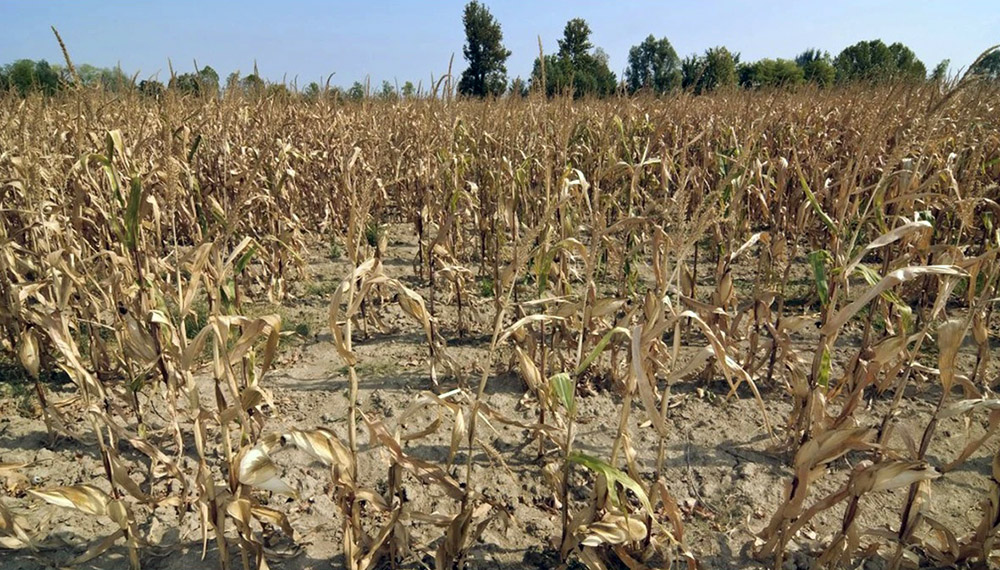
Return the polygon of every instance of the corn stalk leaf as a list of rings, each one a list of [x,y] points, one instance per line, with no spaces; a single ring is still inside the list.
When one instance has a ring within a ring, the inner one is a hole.
[[[626,473],[595,457],[574,451],[569,457],[569,461],[583,466],[606,478],[609,488],[613,488],[618,485],[634,493],[648,513],[653,513],[649,499],[643,487]],[[614,504],[620,507],[616,493],[610,493],[609,496]]]
[[[966,272],[955,266],[934,265],[930,266],[914,266],[898,269],[889,273],[876,285],[870,288],[856,300],[836,313],[824,326],[820,332],[826,335],[830,335],[841,327],[874,298],[889,289],[901,283],[926,275],[967,276]]]
[[[575,384],[568,373],[563,372],[552,376],[549,380],[550,389],[557,399],[567,411],[570,417],[575,416],[576,409],[575,396]]]

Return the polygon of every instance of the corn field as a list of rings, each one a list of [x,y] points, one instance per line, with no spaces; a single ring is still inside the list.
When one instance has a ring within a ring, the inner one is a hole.
[[[0,407],[0,543],[3,559],[25,567],[71,566],[172,568],[172,560],[228,568],[546,568],[848,567],[993,566],[1000,564],[1000,401],[993,393],[1000,369],[992,356],[1000,275],[1000,91],[963,80],[954,84],[586,101],[572,99],[312,101],[293,96],[150,97],[81,89],[59,96],[0,99],[0,372],[24,401]],[[3,432],[29,421],[40,427],[21,446]],[[311,355],[316,377],[290,384],[289,375]]]

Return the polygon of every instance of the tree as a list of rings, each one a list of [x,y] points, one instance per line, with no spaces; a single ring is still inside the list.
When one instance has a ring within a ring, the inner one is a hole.
[[[209,93],[216,93],[219,89],[219,75],[211,66],[206,66],[197,72],[197,78],[200,85],[203,90]]]
[[[119,68],[99,68],[90,64],[85,63],[75,67],[76,71],[82,85],[90,87],[99,86],[109,91],[116,91],[132,85],[132,80]],[[63,73],[66,82],[72,82],[73,78],[68,75],[68,73]]]
[[[416,95],[416,89],[414,85],[411,81],[406,81],[401,89],[401,95],[405,98],[410,98]]]
[[[155,99],[161,99],[165,91],[164,85],[160,82],[155,80],[143,80],[139,83],[138,88],[139,92],[143,95]]]
[[[225,90],[228,92],[234,92],[240,88],[240,71],[235,71],[230,73],[227,77]]]
[[[655,39],[653,35],[649,35],[642,43],[631,48],[628,57],[628,65],[625,72],[625,81],[630,94],[644,88],[650,89],[657,94],[661,94],[669,91],[679,86],[681,82],[680,61],[674,49],[667,38]]]
[[[971,67],[970,72],[976,75],[992,80],[1000,80],[1000,49],[996,49],[991,52],[981,59]]]
[[[751,88],[772,87],[790,87],[802,84],[804,80],[804,73],[802,68],[797,65],[795,61],[780,59],[763,59],[751,64],[742,64],[739,69],[739,79],[742,86]]]
[[[169,82],[168,87],[185,93],[196,94],[213,94],[218,92],[219,88],[219,77],[216,71],[208,65],[194,73],[187,73],[175,76]]]
[[[365,98],[366,94],[366,89],[364,85],[358,81],[355,81],[349,89],[347,90],[346,95],[349,99],[359,101]]]
[[[529,93],[529,87],[528,83],[518,76],[510,83],[509,92],[510,96],[527,97]]]
[[[880,40],[872,40],[859,42],[844,49],[835,59],[833,63],[836,70],[836,82],[841,83],[860,81],[882,83],[896,80],[917,81],[926,78],[926,67],[909,48],[898,42],[888,46]]]
[[[601,48],[594,49],[589,37],[591,30],[583,19],[572,19],[565,26],[563,39],[558,41],[559,50],[557,54],[544,56],[544,60],[536,57],[530,82],[533,86],[541,84],[544,63],[545,92],[550,96],[562,93],[571,88],[574,98],[589,95],[606,96],[614,93],[617,86],[617,78],[608,66],[608,56]]]
[[[934,83],[941,83],[948,79],[948,69],[950,65],[950,59],[944,59],[935,66],[929,78]]]
[[[22,59],[5,66],[2,75],[6,78],[3,82],[7,89],[16,91],[22,96],[35,91],[48,95],[56,94],[60,86],[59,72],[45,60],[34,61],[29,59]]]
[[[706,63],[702,78],[703,91],[713,91],[717,89],[736,85],[737,78],[736,69],[739,62],[739,56],[731,54],[726,47],[717,47],[706,50],[705,59]]]
[[[240,80],[240,85],[245,94],[259,96],[265,92],[265,83],[257,74],[249,74]]]
[[[321,91],[321,89],[318,83],[314,81],[315,82],[310,82],[304,92],[304,96],[308,99],[315,100],[319,98]]]
[[[559,57],[573,64],[578,64],[588,55],[593,46],[589,38],[591,30],[585,20],[581,18],[576,18],[568,21],[564,29],[564,34],[563,39],[557,41],[559,49],[558,53]]]
[[[707,50],[703,56],[689,56],[681,63],[682,85],[685,89],[691,90],[696,94],[707,93],[722,88],[735,86],[737,82],[737,66],[739,62],[739,54],[733,55],[726,47],[715,47]]]
[[[797,56],[795,60],[796,64],[802,69],[804,79],[806,82],[813,83],[822,87],[827,87],[833,84],[836,76],[836,71],[831,61],[829,53],[820,51],[815,49],[809,49]]]
[[[387,80],[383,80],[378,96],[380,99],[387,100],[393,100],[397,98],[396,90],[393,84]]]
[[[463,54],[469,65],[463,72],[457,88],[461,94],[479,97],[500,95],[506,90],[506,61],[511,52],[502,45],[503,36],[500,25],[494,18],[486,7],[475,0],[465,6],[463,17],[466,37],[466,42],[463,48]]]
[[[274,98],[287,99],[292,93],[284,83],[273,83],[266,86],[264,92],[268,98]]]

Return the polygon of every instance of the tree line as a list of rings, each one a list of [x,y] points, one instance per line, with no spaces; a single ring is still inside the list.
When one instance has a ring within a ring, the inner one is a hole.
[[[474,0],[465,5],[463,16],[466,39],[463,52],[468,65],[459,82],[459,93],[469,96],[498,96],[506,93],[525,94],[531,89],[543,89],[546,94],[571,93],[577,97],[587,95],[603,96],[622,92],[633,94],[644,91],[661,95],[681,88],[699,94],[722,88],[741,86],[747,88],[788,87],[810,83],[823,87],[861,82],[880,83],[899,81],[943,81],[946,77],[949,61],[941,61],[930,73],[910,48],[900,43],[886,44],[881,40],[862,41],[846,48],[833,58],[828,52],[811,49],[804,51],[793,60],[768,58],[752,62],[742,62],[739,54],[720,46],[681,59],[667,38],[650,35],[629,50],[627,65],[621,82],[609,68],[607,54],[590,41],[591,29],[585,20],[577,18],[567,22],[556,53],[536,58],[529,81],[525,82],[519,76],[508,84],[505,63],[511,52],[503,46],[501,25],[483,4]],[[1000,50],[995,50],[975,64],[970,72],[1000,81]]]
[[[196,71],[173,75],[166,84],[154,79],[138,80],[137,76],[128,76],[118,68],[100,68],[87,64],[76,66],[72,72],[65,66],[41,60],[22,59],[0,67],[0,94],[7,92],[23,96],[34,92],[52,96],[59,91],[73,86],[96,87],[113,92],[133,88],[143,95],[159,98],[168,90],[175,90],[183,94],[202,95],[217,95],[225,93],[266,96],[289,94],[297,90],[282,83],[270,83],[261,78],[256,71],[246,76],[237,71],[229,74],[223,85],[217,71],[210,66],[196,67]],[[408,80],[400,86],[384,80],[379,87],[374,88],[366,83],[356,81],[347,89],[336,86],[322,86],[317,82],[310,82],[300,94],[308,98],[316,98],[324,94],[330,97],[352,100],[368,98],[393,99],[401,97],[414,97],[421,94],[420,86]]]
[[[710,48],[703,53],[680,58],[668,38],[650,35],[629,50],[626,67],[620,80],[609,66],[609,55],[591,41],[591,28],[583,18],[569,19],[554,53],[537,56],[527,81],[518,76],[508,81],[506,63],[512,52],[504,46],[501,26],[485,5],[473,0],[464,7],[462,20],[466,38],[462,51],[467,64],[456,86],[460,95],[478,97],[527,94],[534,89],[550,96],[569,93],[576,97],[648,92],[659,95],[679,90],[700,94],[737,86],[751,89],[793,87],[809,83],[822,87],[858,83],[945,81],[950,61],[942,61],[930,71],[911,49],[899,42],[888,45],[879,39],[862,41],[846,48],[834,57],[824,51],[809,48],[793,59],[767,58],[748,63],[722,45]],[[198,67],[192,72],[171,75],[166,85],[154,79],[137,80],[137,76],[128,77],[120,68],[99,68],[85,63],[72,70],[40,60],[23,59],[0,67],[0,92],[53,94],[71,85],[98,86],[111,91],[133,87],[146,96],[159,97],[169,89],[196,95],[230,92],[271,96],[290,92],[285,83],[268,83],[260,77],[255,67],[253,74],[231,73],[223,86],[217,72],[210,66]],[[308,98],[326,96],[358,100],[368,98],[391,99],[424,95],[423,86],[407,81],[401,86],[384,80],[378,88],[356,80],[349,88],[329,87],[329,78],[325,87],[312,81],[301,93]],[[994,50],[973,64],[970,73],[1000,82],[1000,50]]]

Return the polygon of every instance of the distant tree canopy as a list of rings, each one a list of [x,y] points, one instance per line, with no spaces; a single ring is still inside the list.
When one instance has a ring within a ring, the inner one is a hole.
[[[682,81],[682,86],[696,94],[708,93],[723,88],[735,86],[738,78],[737,69],[739,62],[739,54],[734,55],[725,47],[709,48],[702,56],[692,55],[684,59],[681,65]]]
[[[820,51],[815,49],[809,49],[798,55],[795,60],[796,64],[802,69],[804,81],[818,85],[821,87],[827,87],[833,85],[836,78],[836,70],[834,67],[829,53]]]
[[[833,64],[836,71],[836,82],[843,83],[862,81],[876,83],[898,80],[918,81],[926,79],[927,71],[925,65],[917,58],[911,49],[898,42],[888,45],[880,40],[872,40],[859,42],[846,48],[834,59]]]
[[[739,81],[741,86],[750,88],[773,87],[790,87],[800,85],[805,81],[803,69],[794,61],[782,59],[763,59],[750,64],[740,64],[739,69]]]
[[[567,21],[556,52],[535,59],[529,80],[518,77],[508,84],[506,63],[512,52],[505,48],[500,24],[480,0],[471,0],[465,5],[462,18],[466,39],[462,52],[468,63],[456,87],[460,94],[473,97],[500,96],[526,96],[533,88],[551,96],[568,93],[575,97],[613,95],[620,87],[630,95],[644,90],[657,95],[668,93],[680,87],[696,95],[738,86],[746,88],[792,88],[806,83],[824,87],[862,83],[874,84],[900,81],[941,83],[947,81],[950,60],[943,60],[929,73],[910,48],[898,42],[888,45],[878,38],[846,47],[833,59],[828,52],[808,48],[793,59],[768,58],[742,63],[739,54],[720,46],[680,59],[668,38],[651,35],[630,48],[621,85],[609,66],[609,56],[591,41],[591,28],[584,19],[577,18]],[[110,91],[134,89],[144,96],[160,99],[168,89],[181,94],[216,95],[220,90],[219,74],[210,66],[173,76],[166,86],[152,78],[138,82],[118,68],[103,68],[84,63],[76,66],[74,73],[42,60],[22,59],[0,66],[0,93],[53,95],[66,87],[96,87]],[[401,86],[384,80],[377,90],[357,80],[348,88],[321,85],[313,81],[302,93],[290,91],[284,84],[266,82],[257,72],[255,64],[254,73],[242,77],[238,71],[227,75],[225,92],[247,95],[361,100],[370,97],[391,100],[420,96],[419,89],[409,80]],[[968,73],[992,81],[1000,81],[1000,49],[993,49],[972,65]]]
[[[506,69],[505,63],[511,52],[505,48],[502,42],[503,37],[500,25],[494,18],[486,7],[474,0],[465,6],[463,17],[466,39],[463,49],[463,54],[469,65],[462,73],[458,86],[459,94],[480,97],[502,95],[507,88]]]
[[[935,83],[939,83],[945,81],[947,78],[948,69],[950,65],[950,59],[944,59],[936,65],[929,76],[929,80]]]
[[[239,84],[245,93],[254,94],[260,94],[264,92],[266,86],[264,81],[257,74],[250,74],[241,79]]]
[[[154,80],[141,80],[138,85],[138,89],[140,93],[146,96],[158,99],[162,98],[165,92],[165,87],[161,82]]]
[[[118,91],[126,88],[132,86],[132,80],[119,68],[101,68],[88,64],[83,64],[76,67],[77,74],[82,84],[88,86],[94,86],[99,85],[107,90]]]
[[[995,49],[970,68],[970,72],[976,75],[992,80],[1000,80],[1000,49]]]
[[[559,50],[557,54],[544,56],[544,61],[536,57],[531,77],[531,86],[541,86],[544,71],[544,91],[550,96],[561,93],[571,89],[574,97],[580,97],[588,95],[605,96],[613,94],[617,86],[616,76],[609,68],[607,54],[599,48],[595,49],[590,40],[591,30],[585,20],[577,18],[569,21],[565,26],[563,38],[558,41]]]
[[[628,64],[624,76],[626,86],[630,93],[634,93],[642,89],[648,89],[657,94],[662,94],[670,91],[680,86],[681,80],[680,61],[676,52],[666,37],[656,40],[651,33],[641,44],[631,47],[628,57]]]
[[[219,75],[211,66],[206,66],[194,73],[186,73],[173,77],[169,82],[168,87],[184,93],[195,94],[210,94],[217,93],[219,89]]]
[[[0,89],[14,91],[23,96],[30,92],[39,92],[49,95],[55,94],[60,88],[61,80],[58,68],[52,66],[45,60],[34,61],[29,59],[22,59],[4,66],[0,70]]]
[[[510,96],[527,97],[530,92],[529,83],[519,76],[512,80],[509,87],[509,92]]]
[[[383,80],[380,89],[378,93],[378,97],[383,100],[395,100],[398,96],[395,87],[392,83],[387,80]]]
[[[318,99],[322,91],[318,83],[316,82],[310,82],[309,84],[303,93],[304,96],[309,99]]]
[[[346,95],[348,99],[355,100],[361,100],[365,98],[366,94],[366,86],[358,81],[355,81],[350,88],[346,91]]]

